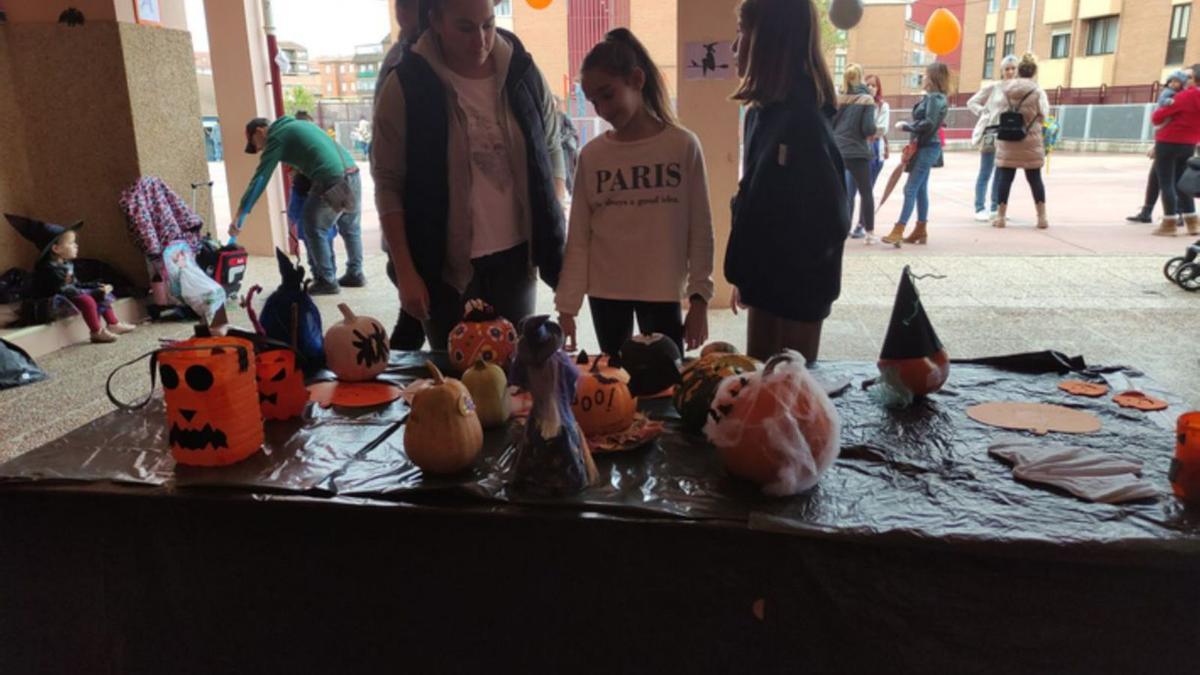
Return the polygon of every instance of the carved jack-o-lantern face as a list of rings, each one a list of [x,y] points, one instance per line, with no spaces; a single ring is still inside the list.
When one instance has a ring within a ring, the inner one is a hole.
[[[174,459],[181,464],[208,466],[227,465],[241,460],[256,452],[263,442],[262,416],[258,403],[258,390],[250,360],[253,349],[248,341],[235,338],[197,338],[160,351],[158,355],[159,367],[167,410],[168,439]]]
[[[296,369],[295,353],[286,349],[278,349],[260,353],[256,357],[256,375],[260,405],[264,420],[283,420],[297,417],[302,414],[310,395],[304,385],[303,373]]]
[[[448,350],[452,367],[461,373],[481,360],[487,363],[494,363],[502,368],[507,368],[516,352],[516,333],[512,324],[506,319],[498,315],[493,308],[480,300],[473,300],[467,303],[464,319],[452,329],[449,337]]]

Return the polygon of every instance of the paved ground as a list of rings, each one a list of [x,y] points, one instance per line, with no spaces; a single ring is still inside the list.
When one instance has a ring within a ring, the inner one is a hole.
[[[1016,221],[1006,230],[995,230],[970,218],[976,156],[952,152],[933,178],[930,245],[895,248],[848,243],[842,296],[825,328],[822,358],[873,360],[877,355],[901,269],[908,263],[919,274],[944,275],[919,282],[932,321],[953,357],[973,357],[1049,348],[1085,356],[1089,362],[1137,366],[1194,403],[1200,403],[1200,362],[1195,344],[1195,318],[1200,296],[1181,291],[1164,280],[1160,269],[1167,258],[1181,253],[1190,239],[1150,237],[1148,225],[1128,226],[1122,219],[1139,204],[1149,162],[1137,155],[1061,155],[1054,158],[1047,182],[1052,226],[1047,232],[1032,229],[1033,208],[1024,182],[1015,186],[1012,214]],[[42,365],[55,377],[48,383],[0,392],[0,459],[27,451],[112,409],[103,394],[103,380],[114,367],[153,348],[159,337],[183,337],[189,332],[185,325],[151,325],[111,346],[77,345],[42,359]],[[318,301],[326,319],[333,317],[338,300],[387,322],[395,316],[395,292],[385,283],[382,255],[367,257],[372,286]],[[744,345],[744,318],[714,309],[710,316],[712,337]],[[251,262],[251,277],[268,289],[277,284],[274,260],[258,257]],[[129,400],[146,384],[142,370],[118,383],[119,392]],[[879,222],[881,230],[899,211],[899,199],[884,206]],[[364,224],[368,241],[376,241],[378,224],[371,210]],[[580,330],[584,348],[595,348],[586,318]],[[547,290],[538,300],[543,311],[549,311],[553,301]],[[217,214],[229,198],[219,190]],[[218,186],[224,185],[219,172],[213,171]]]

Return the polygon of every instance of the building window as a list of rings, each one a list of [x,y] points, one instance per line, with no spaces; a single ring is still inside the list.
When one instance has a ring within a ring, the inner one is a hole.
[[[1003,56],[1006,57],[1015,53],[1016,33],[1014,29],[1013,31],[1007,31],[1004,33],[1003,52]]]
[[[495,7],[495,14],[499,17],[512,17],[512,5],[511,0],[501,0]]]
[[[1051,48],[1050,59],[1063,59],[1068,58],[1070,46],[1070,33],[1052,34],[1051,43]]]
[[[1191,4],[1174,5],[1172,16],[1166,62],[1167,65],[1180,64],[1184,62],[1186,44],[1189,30]]]
[[[1019,0],[1009,0],[1007,6],[1009,10],[1014,10],[1018,9]]]
[[[994,79],[994,68],[996,39],[996,35],[993,33],[985,36],[985,46],[983,72],[982,79]]]
[[[912,54],[912,63],[915,65],[924,65],[924,52],[921,50],[914,50]]]
[[[327,83],[325,86],[326,93],[328,94],[332,94],[333,89],[332,84]]]
[[[841,82],[845,73],[847,56],[843,53],[839,53],[834,55],[834,76],[835,82]]]
[[[988,11],[990,13],[995,13],[999,11],[1000,0],[989,0],[989,4]]]
[[[1111,16],[1088,20],[1088,39],[1086,52],[1088,56],[1111,54],[1115,53],[1118,39],[1118,16]]]

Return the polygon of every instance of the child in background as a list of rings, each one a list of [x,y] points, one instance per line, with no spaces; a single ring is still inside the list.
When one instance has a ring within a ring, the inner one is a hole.
[[[586,294],[601,351],[615,355],[632,333],[635,314],[641,333],[663,333],[683,348],[694,349],[707,341],[707,306],[713,292],[712,272],[714,244],[705,165],[699,139],[677,123],[671,111],[662,75],[636,36],[626,29],[615,29],[587,55],[581,67],[583,89],[601,117],[615,128],[587,144],[581,152],[575,182],[564,264],[556,294],[556,305],[569,347],[575,347],[576,318]],[[687,296],[689,304],[686,320],[682,319],[681,298]]]

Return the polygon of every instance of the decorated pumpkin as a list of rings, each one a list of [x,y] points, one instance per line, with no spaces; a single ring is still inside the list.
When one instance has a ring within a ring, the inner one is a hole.
[[[949,377],[949,358],[930,322],[916,289],[910,268],[906,266],[903,271],[883,347],[877,364],[884,383],[914,397],[923,397],[940,390]]]
[[[585,372],[598,368],[599,372],[607,377],[618,380],[628,385],[630,374],[622,367],[619,356],[611,356],[603,354],[592,356],[582,349],[575,361],[578,371]]]
[[[337,306],[343,315],[343,320],[329,328],[324,339],[324,349],[327,366],[340,380],[350,382],[372,380],[386,369],[390,353],[387,331],[379,321],[370,317],[355,315],[347,305],[343,303]]]
[[[620,352],[620,364],[630,374],[629,390],[636,396],[653,396],[663,392],[679,382],[680,375],[678,365],[682,357],[678,346],[671,338],[659,333],[633,336],[622,345]]]
[[[735,353],[716,351],[709,351],[707,355],[701,357],[686,365],[681,372],[681,383],[676,388],[673,400],[675,406],[681,417],[681,423],[686,430],[693,432],[700,432],[708,417],[709,410],[720,384],[725,378],[752,372],[758,369],[758,362],[750,357]]]
[[[804,356],[789,350],[769,359],[761,371],[728,377],[719,385],[704,432],[716,447],[729,474],[761,484],[765,494],[773,496],[795,495],[811,488],[835,460],[840,450],[840,419],[824,388],[806,371]]]
[[[716,341],[705,345],[700,352],[701,357],[716,353],[725,353],[738,354],[738,349],[730,343],[721,341]]]
[[[475,299],[467,302],[464,319],[452,329],[447,343],[451,366],[459,372],[463,372],[479,360],[496,364],[502,368],[507,368],[511,362],[516,350],[516,331],[510,322],[497,314],[493,307],[481,300]]]
[[[472,397],[464,384],[457,380],[445,378],[434,364],[426,362],[433,379],[433,384],[417,393],[412,401],[410,414],[405,425],[404,444],[408,458],[425,472],[432,474],[451,474],[464,470],[473,464],[482,448],[483,431]]]
[[[156,356],[167,412],[168,440],[173,457],[179,464],[197,466],[218,466],[236,463],[252,455],[261,447],[264,435],[262,414],[259,403],[253,344],[241,338],[222,337],[191,339],[160,350]]]
[[[299,417],[303,412],[309,399],[309,392],[305,387],[303,373],[296,368],[296,353],[289,349],[275,349],[269,351],[261,352],[256,355],[256,375],[259,401],[263,418],[267,420],[283,420]]]
[[[486,362],[481,359],[463,375],[462,381],[471,395],[476,405],[476,410],[483,428],[489,429],[504,426],[511,415],[511,398],[508,389],[507,377],[502,369],[495,364]]]
[[[596,358],[588,370],[582,371],[572,403],[572,412],[586,436],[595,436],[617,433],[629,428],[633,423],[637,407],[637,399],[631,395],[628,385],[616,378],[606,375],[600,367],[600,361]],[[581,354],[578,363],[581,367],[588,362],[586,354]]]

